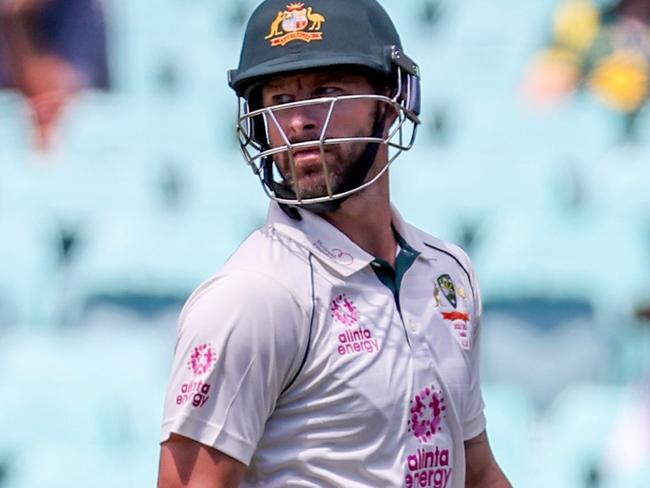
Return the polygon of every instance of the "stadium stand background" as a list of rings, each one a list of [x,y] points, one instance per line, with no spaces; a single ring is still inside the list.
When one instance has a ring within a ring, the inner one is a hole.
[[[26,105],[15,92],[0,92],[0,488],[154,486],[162,403],[174,342],[175,323],[181,304],[195,286],[216,271],[241,240],[263,222],[268,202],[240,155],[234,134],[236,100],[226,85],[225,71],[235,66],[245,18],[256,2],[211,0],[106,0],[113,91],[83,93],[66,112],[51,152],[33,150]],[[516,487],[650,487],[650,459],[634,462],[634,455],[650,455],[650,446],[627,439],[621,419],[637,413],[637,427],[650,433],[648,382],[650,371],[650,329],[634,318],[633,307],[650,299],[650,113],[641,113],[642,138],[635,145],[616,144],[613,116],[586,94],[573,98],[555,112],[542,114],[529,110],[518,94],[527,63],[543,41],[556,2],[552,0],[399,0],[383,0],[403,35],[406,51],[422,65],[424,116],[417,146],[392,168],[394,200],[407,219],[436,235],[464,245],[475,260],[484,294],[482,361],[489,430],[496,456]]]

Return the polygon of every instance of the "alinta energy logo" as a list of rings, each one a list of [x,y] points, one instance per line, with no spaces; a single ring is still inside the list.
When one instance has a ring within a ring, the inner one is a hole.
[[[209,394],[211,385],[198,378],[208,375],[213,369],[216,362],[216,350],[209,344],[201,344],[193,349],[190,354],[187,364],[188,368],[192,372],[195,379],[182,384],[179,392],[176,398],[176,404],[179,406],[189,403],[196,408],[202,408],[210,398]]]
[[[330,306],[331,315],[339,322],[350,327],[357,325],[359,321],[359,314],[358,310],[351,299],[344,294],[340,294],[333,299]]]
[[[191,353],[187,364],[189,369],[193,372],[194,376],[201,376],[210,372],[214,366],[216,359],[216,353],[210,344],[203,344],[194,348]]]
[[[422,443],[429,443],[437,432],[441,430],[442,419],[445,414],[446,408],[442,392],[433,385],[424,388],[410,403],[409,420],[409,431]]]
[[[411,402],[409,413],[409,431],[424,445],[416,450],[416,452],[408,455],[406,460],[407,468],[403,485],[408,488],[421,487],[446,488],[449,484],[453,468],[451,466],[451,453],[449,448],[445,448],[443,439],[438,439],[438,443],[431,443],[436,440],[436,434],[442,430],[442,421],[445,416],[446,407],[442,391],[433,385],[422,389]],[[443,446],[436,445],[443,441]]]
[[[374,339],[370,329],[359,326],[360,318],[359,312],[352,299],[344,294],[338,294],[332,301],[330,305],[331,316],[339,323],[345,326],[345,329],[337,335],[338,342],[337,351],[340,356],[361,353],[374,353],[379,351],[379,346],[378,341]]]

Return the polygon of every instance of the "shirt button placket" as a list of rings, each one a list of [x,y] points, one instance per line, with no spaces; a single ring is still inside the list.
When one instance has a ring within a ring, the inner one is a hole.
[[[408,323],[409,329],[412,333],[416,333],[418,329],[418,325],[416,321],[412,319],[409,319]]]

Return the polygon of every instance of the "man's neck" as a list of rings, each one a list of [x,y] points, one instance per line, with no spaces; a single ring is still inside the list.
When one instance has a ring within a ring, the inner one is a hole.
[[[337,211],[320,215],[327,221],[341,231],[366,252],[377,258],[382,259],[394,266],[397,244],[392,228],[392,213],[389,199],[387,182],[378,181],[375,185],[345,201]]]

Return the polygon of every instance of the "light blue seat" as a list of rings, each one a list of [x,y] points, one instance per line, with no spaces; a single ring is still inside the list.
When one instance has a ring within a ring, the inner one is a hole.
[[[576,381],[602,381],[608,379],[611,372],[601,359],[612,354],[609,344],[596,328],[594,311],[589,303],[573,298],[563,302],[541,297],[528,299],[513,298],[499,302],[486,300],[482,325],[482,375],[488,381],[510,382],[528,394],[538,409],[544,408],[555,395]],[[539,320],[552,322],[549,329],[544,329],[544,324],[539,324]]]
[[[482,386],[483,397],[486,405],[485,412],[487,420],[487,432],[492,450],[500,466],[507,475],[513,486],[527,486],[531,471],[535,469],[534,443],[535,439],[536,417],[537,413],[531,400],[522,390],[510,384],[483,381]]]
[[[10,325],[15,326],[41,321],[47,310],[48,293],[52,291],[52,274],[57,270],[56,251],[54,235],[49,234],[52,229],[36,215],[18,210],[13,214],[0,212],[0,328]]]
[[[556,398],[544,416],[544,424],[546,430],[544,447],[539,453],[541,463],[548,467],[545,478],[546,486],[564,486],[568,487],[585,486],[588,478],[592,472],[606,480],[603,471],[603,463],[608,443],[613,431],[614,421],[620,413],[627,394],[625,387],[590,384],[577,384],[569,388]]]
[[[112,488],[116,487],[133,488],[148,486],[155,486],[157,475],[157,453],[154,447],[150,451],[156,453],[155,459],[149,452],[138,450],[118,452],[108,450],[102,446],[85,446],[81,449],[79,445],[63,442],[36,444],[14,459],[6,484],[7,488],[39,488],[45,486],[53,488],[83,488],[91,486],[95,488]]]
[[[509,214],[495,215],[484,228],[483,239],[473,256],[482,285],[484,302],[483,363],[486,378],[514,381],[525,389],[542,406],[561,389],[574,381],[602,381],[618,377],[618,367],[615,356],[622,318],[628,311],[634,297],[646,278],[641,271],[646,268],[642,242],[635,232],[634,222],[600,215],[560,215],[551,210],[536,212],[514,211]],[[617,249],[617,269],[626,270],[624,274],[612,273],[611,267],[595,265],[611,260],[611,249]],[[602,361],[603,357],[611,358],[609,362]]]
[[[4,160],[9,155],[14,154],[18,151],[22,152],[30,145],[33,140],[33,130],[30,110],[24,99],[15,91],[11,90],[0,90],[0,160]]]
[[[241,240],[256,227],[256,221],[230,202],[228,213],[218,206],[178,213],[145,212],[126,214],[103,220],[94,228],[91,237],[80,254],[75,274],[73,307],[81,314],[102,304],[110,306],[120,305],[146,315],[170,307],[177,312],[180,306],[194,288],[217,271],[236,248]]]
[[[90,328],[68,329],[64,333],[18,332],[3,334],[3,354],[0,358],[0,394],[10,400],[0,405],[0,456],[10,462],[7,486],[11,488],[45,486],[64,487],[145,486],[154,485],[157,469],[158,445],[163,399],[173,345],[174,326],[165,331],[152,327],[132,327],[128,324],[107,323]]]

